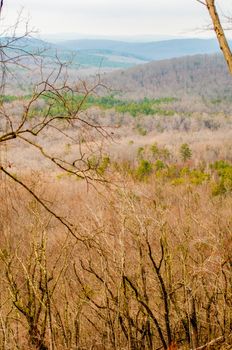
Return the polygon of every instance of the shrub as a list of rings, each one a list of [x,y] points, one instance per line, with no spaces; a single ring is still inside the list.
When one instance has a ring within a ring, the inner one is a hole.
[[[163,159],[166,160],[170,158],[171,157],[171,153],[170,152],[167,148],[163,147],[165,148],[160,148],[159,152],[159,156]]]
[[[153,156],[157,156],[159,153],[159,148],[156,142],[155,144],[154,144],[150,146],[150,150]]]
[[[218,182],[220,183],[215,183],[213,186],[212,191],[212,195],[215,196],[222,195],[226,193],[226,189],[224,185],[223,181]]]
[[[181,145],[180,149],[180,153],[181,159],[185,162],[190,159],[191,159],[192,155],[192,152],[188,144],[186,143],[185,143]]]
[[[219,180],[215,184],[213,188],[212,193],[214,195],[219,195],[224,194],[230,192],[232,192],[232,165],[227,162],[223,160],[219,160],[221,161],[217,161],[211,165],[211,169],[212,169],[216,170]]]
[[[110,163],[110,157],[108,156],[104,156],[101,161],[99,167],[98,165],[97,171],[99,175],[104,175],[104,174],[108,167]]]
[[[155,163],[155,169],[158,171],[163,169],[166,168],[166,165],[162,160],[158,159]]]
[[[144,154],[145,149],[143,148],[145,147],[139,147],[137,151],[137,157],[138,159],[142,159]]]
[[[210,175],[206,173],[202,172],[204,171],[194,169],[194,170],[191,171],[189,177],[191,183],[197,185],[199,185],[206,181],[208,181],[210,179]]]
[[[137,130],[139,134],[139,135],[144,136],[146,136],[147,132],[147,130],[143,127],[141,125],[137,125]]]
[[[142,159],[139,164],[138,168],[136,170],[136,177],[140,180],[142,180],[146,178],[152,173],[153,168],[151,162],[150,162],[147,160]]]
[[[170,158],[171,154],[169,150],[165,147],[161,148],[163,147],[158,147],[158,146],[156,143],[150,146],[150,151],[152,155],[154,158],[159,157],[161,159],[166,160]]]

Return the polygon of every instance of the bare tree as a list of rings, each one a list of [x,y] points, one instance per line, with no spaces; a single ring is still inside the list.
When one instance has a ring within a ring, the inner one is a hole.
[[[232,53],[228,43],[228,41],[225,34],[220,17],[218,13],[216,5],[215,0],[196,0],[199,2],[204,5],[207,9],[211,18],[214,30],[216,34],[218,42],[222,51],[230,72],[232,75]]]
[[[93,181],[105,182],[102,176],[97,170],[101,157],[101,148],[103,140],[109,136],[105,128],[85,110],[84,106],[90,95],[95,93],[96,89],[102,85],[98,76],[95,82],[89,85],[84,81],[70,82],[68,74],[68,63],[60,61],[57,55],[52,59],[42,54],[46,48],[32,50],[29,45],[32,34],[26,21],[23,34],[17,35],[22,22],[21,12],[16,22],[1,33],[0,38],[0,88],[1,92],[0,99],[0,146],[6,146],[16,141],[19,146],[24,144],[51,164],[64,173],[77,178],[85,180],[88,184]],[[55,213],[49,205],[36,194],[24,180],[11,171],[10,161],[0,159],[0,174],[4,174],[24,188],[51,214],[67,228],[72,235],[76,237],[73,228],[65,219]],[[20,92],[14,110],[10,109],[7,100],[7,87],[10,82],[13,87],[16,79],[23,79],[22,75],[31,70],[30,77],[33,85],[26,97]],[[76,147],[75,155],[70,156],[60,155],[59,151],[51,152],[50,148],[44,144],[44,138],[48,135],[64,141]],[[3,1],[0,6],[0,16],[3,9]],[[20,70],[21,77],[15,77]],[[92,161],[93,154],[97,161]],[[33,74],[36,66],[36,76]],[[33,82],[36,78],[37,83]]]

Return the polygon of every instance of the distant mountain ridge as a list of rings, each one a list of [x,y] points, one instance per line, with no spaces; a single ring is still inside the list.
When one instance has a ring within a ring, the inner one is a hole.
[[[83,39],[81,40],[72,40],[64,41],[59,43],[60,47],[75,51],[88,50],[109,50],[115,53],[126,54],[130,54],[147,61],[167,59],[176,57],[180,57],[188,55],[219,53],[220,49],[216,39],[177,39],[149,42],[128,42],[109,40],[99,40]],[[229,43],[232,47],[232,42]]]
[[[129,42],[110,40],[80,39],[82,40],[70,40],[57,43],[51,43],[34,38],[24,38],[15,43],[20,47],[31,52],[42,51],[45,49],[43,55],[49,57],[55,57],[57,52],[61,60],[68,61],[73,57],[73,62],[81,68],[92,67],[116,69],[114,68],[129,68],[146,62],[155,61],[199,54],[208,54],[219,53],[220,49],[216,39],[176,39],[148,42]],[[0,39],[3,44],[6,39],[2,37]],[[232,41],[229,43],[232,45]]]
[[[125,69],[147,61],[133,54],[115,52],[111,50],[105,49],[102,50],[97,48],[98,45],[93,49],[76,50],[75,48],[69,48],[58,44],[47,42],[43,40],[31,37],[15,38],[12,39],[8,37],[0,37],[0,45],[4,46],[10,43],[9,53],[13,54],[23,54],[26,58],[28,53],[35,55],[42,55],[44,58],[53,59],[58,55],[59,59],[64,62],[72,62],[72,67],[81,68],[101,68],[116,69],[120,68]]]
[[[81,39],[90,40],[108,40],[128,42],[147,42],[167,40],[176,39],[181,39],[180,36],[167,35],[159,34],[154,34],[126,35],[107,35],[91,34],[69,33],[61,33],[51,34],[47,33],[49,34],[43,34],[38,36],[38,38],[46,41],[54,43],[58,43],[63,41],[74,40],[83,40]]]

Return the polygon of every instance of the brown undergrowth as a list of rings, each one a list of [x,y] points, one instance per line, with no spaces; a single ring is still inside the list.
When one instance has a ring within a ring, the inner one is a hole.
[[[0,348],[4,350],[54,349],[195,349],[216,339],[220,339],[213,348],[229,349],[231,345],[232,315],[232,234],[232,195],[212,197],[208,183],[196,187],[185,184],[176,187],[152,177],[145,182],[141,182],[120,176],[117,186],[97,190],[90,187],[87,193],[85,182],[64,178],[58,180],[43,174],[34,173],[25,178],[37,194],[72,226],[78,239],[69,235],[64,226],[42,208],[29,194],[8,179],[2,178],[0,188],[0,212],[1,244],[0,277],[1,281],[0,296]]]

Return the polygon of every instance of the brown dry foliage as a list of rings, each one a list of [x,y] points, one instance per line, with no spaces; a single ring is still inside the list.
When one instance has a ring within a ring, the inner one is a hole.
[[[120,187],[113,187],[100,193],[90,189],[87,194],[85,184],[69,179],[56,181],[52,177],[36,174],[25,176],[24,181],[74,226],[79,240],[72,238],[61,225],[21,188],[4,179],[1,183],[1,268],[0,315],[1,328],[0,339],[1,349],[151,349],[173,348],[177,344],[178,349],[197,348],[223,335],[225,347],[230,345],[229,338],[232,325],[231,253],[232,249],[231,218],[232,198],[228,196],[221,198],[212,198],[206,184],[196,188],[185,186],[176,188],[170,185],[163,186],[158,180],[151,179],[148,183],[131,182],[128,178],[120,178]]]

